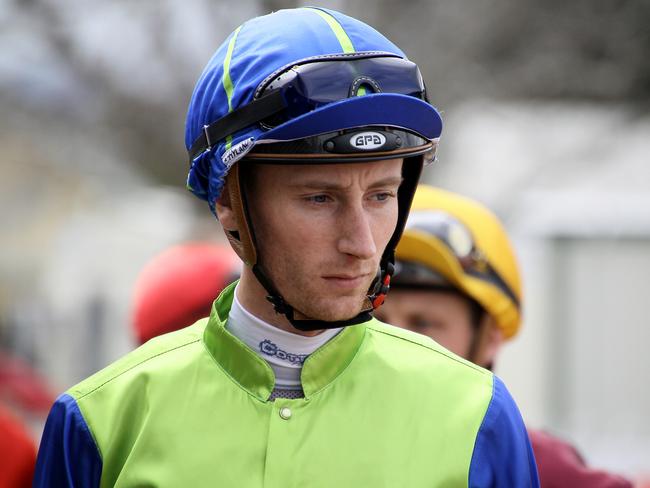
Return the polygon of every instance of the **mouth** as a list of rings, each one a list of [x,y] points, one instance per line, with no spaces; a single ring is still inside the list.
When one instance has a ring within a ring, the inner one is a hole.
[[[327,283],[337,288],[350,290],[358,288],[362,286],[366,286],[371,273],[359,274],[355,274],[341,273],[337,274],[327,275],[322,277],[325,281]]]

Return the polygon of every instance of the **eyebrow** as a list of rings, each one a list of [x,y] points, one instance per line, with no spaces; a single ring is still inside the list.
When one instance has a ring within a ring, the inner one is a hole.
[[[300,188],[320,190],[330,191],[341,190],[346,190],[346,186],[337,184],[330,181],[322,180],[310,180],[290,185],[295,188]],[[390,176],[374,182],[368,186],[368,189],[373,189],[383,187],[400,186],[404,178],[400,176]]]

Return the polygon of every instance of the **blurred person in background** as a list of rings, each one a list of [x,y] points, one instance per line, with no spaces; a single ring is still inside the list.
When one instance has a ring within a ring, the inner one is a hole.
[[[400,486],[537,487],[536,466],[521,416],[503,383],[488,371],[458,360],[428,338],[375,321],[370,313],[382,304],[392,276],[394,255],[424,163],[433,159],[442,127],[440,116],[428,100],[419,70],[396,46],[368,25],[330,9],[302,8],[281,11],[243,23],[220,47],[200,77],[191,100],[186,125],[186,141],[191,163],[187,187],[207,202],[245,264],[240,281],[223,290],[210,317],[187,328],[155,338],[62,395],[52,409],[41,441],[35,486]]]
[[[131,322],[134,336],[138,344],[143,344],[154,337],[192,325],[198,320],[209,316],[213,301],[227,285],[239,278],[241,266],[241,261],[229,246],[203,242],[194,242],[174,246],[153,257],[145,266],[137,278],[134,289]]]
[[[511,243],[501,223],[491,211],[477,202],[457,194],[420,184],[417,190],[405,231],[396,249],[396,272],[393,278],[391,295],[376,316],[381,320],[430,337],[459,356],[491,371],[503,343],[513,338],[521,326],[522,285],[517,261]],[[532,443],[542,487],[593,488],[625,488],[633,485],[621,477],[589,468],[574,447],[548,433],[530,429],[529,434]]]
[[[0,488],[15,488],[31,486],[36,460],[36,447],[33,434],[41,430],[48,411],[54,400],[47,382],[40,374],[23,359],[3,349],[0,349]]]

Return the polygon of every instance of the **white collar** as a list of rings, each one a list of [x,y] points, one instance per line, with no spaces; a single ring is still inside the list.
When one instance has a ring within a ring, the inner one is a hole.
[[[268,362],[275,374],[276,381],[275,388],[296,389],[301,389],[300,376],[303,363],[308,356],[330,340],[340,332],[343,328],[327,329],[315,336],[309,337],[285,331],[265,322],[248,311],[242,306],[237,297],[239,285],[237,285],[226,326],[227,330],[243,342],[262,358]]]

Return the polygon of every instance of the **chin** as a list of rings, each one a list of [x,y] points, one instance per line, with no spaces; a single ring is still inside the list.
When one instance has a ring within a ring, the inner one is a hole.
[[[336,321],[343,321],[351,319],[355,317],[361,312],[363,300],[362,298],[358,298],[352,299],[348,297],[315,307],[314,307],[310,314],[315,319],[331,322]]]

